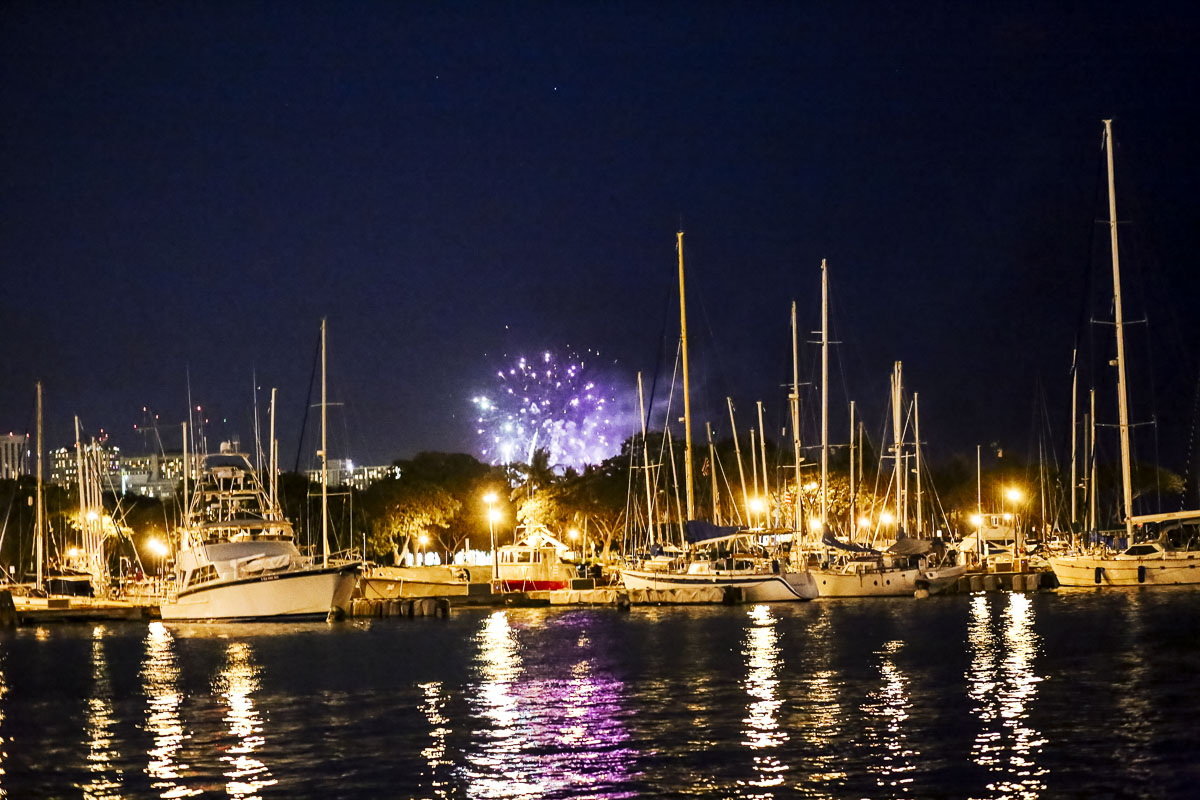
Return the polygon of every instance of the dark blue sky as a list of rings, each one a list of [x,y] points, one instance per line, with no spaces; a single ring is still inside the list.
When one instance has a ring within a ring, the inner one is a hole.
[[[1176,439],[1191,431],[1195,368],[1200,159],[1196,146],[1200,24],[1193,4],[998,4],[988,10],[961,3],[7,3],[0,12],[0,256],[7,278],[1,306],[6,372],[0,390],[0,428],[32,427],[34,380],[45,381],[49,446],[67,443],[73,414],[127,442],[146,405],[173,427],[186,416],[187,392],[246,440],[253,382],[279,387],[285,459],[296,446],[320,317],[329,317],[331,373],[348,455],[376,463],[425,449],[475,451],[470,396],[488,383],[502,356],[568,346],[600,351],[624,390],[658,362],[664,323],[673,330],[674,231],[684,227],[699,413],[727,434],[722,398],[730,393],[748,417],[756,399],[781,420],[790,368],[789,301],[797,298],[806,330],[817,325],[818,263],[830,260],[840,358],[834,397],[858,399],[873,429],[881,423],[891,361],[904,360],[907,388],[921,393],[923,438],[945,453],[996,440],[1019,452],[1030,447],[1039,379],[1059,426],[1067,413],[1068,367],[1088,263],[1106,273],[1099,178],[1101,118],[1116,118],[1120,218],[1131,221],[1128,278],[1144,287],[1136,314],[1150,308],[1159,416],[1173,415]]]

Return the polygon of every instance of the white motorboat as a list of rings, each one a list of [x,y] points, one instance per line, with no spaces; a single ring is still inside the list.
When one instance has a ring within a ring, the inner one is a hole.
[[[568,588],[572,579],[580,577],[575,564],[564,560],[563,556],[570,551],[568,547],[544,530],[535,528],[515,544],[497,547],[494,566],[494,588],[498,591],[508,592],[560,590]]]
[[[291,525],[283,516],[278,504],[267,494],[246,457],[223,445],[221,454],[207,457],[181,532],[179,549],[175,560],[174,581],[161,605],[162,619],[214,621],[339,616],[346,611],[357,577],[359,563],[320,561],[302,555],[296,546]]]

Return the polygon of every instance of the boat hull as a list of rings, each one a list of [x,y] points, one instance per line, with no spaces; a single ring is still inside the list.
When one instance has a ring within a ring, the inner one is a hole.
[[[1148,585],[1191,585],[1200,584],[1200,553],[1189,552],[1177,554],[1155,555],[1146,557],[1119,555],[1107,557],[1079,556],[1057,556],[1048,559],[1060,586],[1065,587],[1132,587]]]
[[[216,582],[180,593],[175,600],[161,604],[161,615],[164,620],[215,621],[322,618],[332,613],[339,615],[346,612],[357,577],[357,565],[352,565],[266,574],[255,578]]]
[[[424,597],[466,596],[469,592],[469,571],[465,577],[456,577],[455,571],[444,567],[385,567],[375,566],[362,573],[358,581],[358,593],[366,599],[402,599]],[[459,574],[467,568],[458,568]]]
[[[805,601],[813,599],[817,596],[817,587],[810,572],[792,572],[776,574],[731,575],[711,574],[693,575],[642,570],[622,570],[621,578],[625,588],[630,590],[647,589],[655,590],[674,589],[736,588],[740,590],[744,601],[758,603]]]
[[[934,570],[923,570],[916,568],[858,572],[846,572],[818,568],[811,570],[821,597],[863,597],[912,596],[920,589],[925,589],[934,594],[944,591],[966,572],[966,567],[958,566]]]

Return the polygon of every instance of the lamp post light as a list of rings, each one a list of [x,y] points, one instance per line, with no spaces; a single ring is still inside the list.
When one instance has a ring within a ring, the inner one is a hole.
[[[487,513],[489,525],[492,568],[490,586],[495,589],[497,577],[497,558],[495,530],[495,523],[499,516],[499,512],[494,506],[497,501],[497,496],[494,492],[490,492],[484,495],[483,500],[487,507]]]
[[[764,502],[761,497],[756,497],[750,500],[750,510],[754,516],[758,519],[760,526],[762,525],[762,516],[765,506]]]
[[[421,549],[420,554],[420,565],[424,566],[425,564],[426,555],[424,551],[429,542],[429,536],[423,532],[418,538],[418,542]]]
[[[578,542],[580,535],[578,528],[572,528],[568,530],[568,537],[573,546]],[[580,553],[581,560],[585,555],[585,554],[581,548]]]

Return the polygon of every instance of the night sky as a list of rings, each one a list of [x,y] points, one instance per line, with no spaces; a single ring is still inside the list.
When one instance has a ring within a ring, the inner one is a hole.
[[[1179,461],[1195,418],[1200,166],[1200,24],[1195,4],[1109,4],[833,3],[5,3],[0,12],[0,256],[5,278],[0,429],[32,430],[35,380],[45,382],[47,446],[69,443],[73,416],[136,451],[145,407],[177,438],[189,399],[204,406],[212,436],[252,437],[253,386],[278,387],[284,462],[297,450],[321,317],[328,317],[334,455],[377,464],[424,450],[479,452],[471,398],[495,386],[495,370],[520,355],[584,350],[620,405],[632,406],[636,371],[666,391],[677,329],[675,232],[683,226],[697,417],[728,435],[724,396],[733,395],[741,428],[757,427],[753,403],[763,400],[770,430],[782,428],[791,369],[788,315],[796,298],[806,340],[819,323],[819,261],[829,262],[836,346],[833,426],[845,430],[845,399],[856,399],[874,437],[882,431],[891,361],[903,360],[906,388],[920,393],[922,436],[935,454],[971,453],[978,442],[1029,453],[1043,394],[1055,437],[1066,436],[1070,356],[1087,296],[1109,292],[1100,120],[1115,119],[1119,212],[1130,317],[1150,316],[1130,351],[1150,377],[1132,389],[1141,417],[1152,399]],[[815,380],[812,348],[805,351],[805,380]]]

